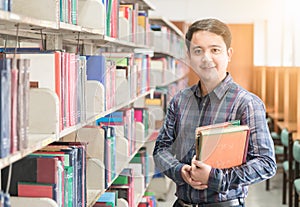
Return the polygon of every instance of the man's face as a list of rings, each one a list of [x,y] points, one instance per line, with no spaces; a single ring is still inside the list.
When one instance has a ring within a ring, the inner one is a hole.
[[[193,69],[203,82],[209,83],[213,83],[217,84],[225,78],[228,64],[230,60],[232,53],[232,48],[227,49],[224,41],[222,37],[213,33],[205,31],[198,31],[193,34],[190,46],[190,52],[189,56],[190,60],[190,64]]]

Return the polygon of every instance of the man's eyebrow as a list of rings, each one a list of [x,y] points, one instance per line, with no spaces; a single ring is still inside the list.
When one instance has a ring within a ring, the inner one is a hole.
[[[192,45],[191,48],[194,49],[199,48],[203,48],[200,46],[196,45]]]
[[[201,46],[197,45],[191,45],[192,50],[193,49],[202,48]],[[211,45],[209,46],[208,47],[208,48],[212,48],[217,47],[218,48],[222,48],[222,46],[218,45]]]

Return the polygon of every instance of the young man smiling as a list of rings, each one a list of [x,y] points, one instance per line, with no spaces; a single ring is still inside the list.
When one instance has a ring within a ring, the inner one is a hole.
[[[274,154],[274,146],[268,129],[264,104],[257,96],[249,92],[233,81],[232,77],[227,71],[228,63],[231,59],[233,52],[231,45],[231,32],[226,24],[216,19],[209,18],[197,21],[190,26],[186,34],[186,42],[189,64],[199,78],[199,82],[195,85],[178,92],[172,99],[169,104],[164,124],[158,136],[153,154],[156,166],[176,183],[176,194],[178,198],[173,206],[177,207],[186,206],[216,207],[245,206],[244,200],[248,193],[248,186],[265,180],[273,176],[276,172],[276,164]],[[220,169],[214,168],[200,161],[195,160],[195,127],[225,122],[239,120],[241,124],[248,125],[250,129],[248,151],[246,161],[243,165],[226,169]]]

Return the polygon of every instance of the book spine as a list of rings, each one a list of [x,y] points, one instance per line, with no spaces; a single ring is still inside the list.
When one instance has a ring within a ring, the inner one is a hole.
[[[17,67],[15,61],[12,62],[11,79],[11,140],[10,153],[14,153],[17,151],[18,147],[17,126],[17,102],[18,94],[17,96],[18,88],[18,71],[16,67]]]
[[[23,88],[24,100],[23,99],[24,107],[24,114],[23,118],[24,126],[24,138],[22,141],[22,146],[23,148],[27,148],[28,147],[28,143],[29,125],[29,103],[30,99],[29,95],[30,89],[30,59],[26,59],[25,57],[24,62],[24,84]]]
[[[0,146],[0,157],[2,158],[8,156],[10,152],[10,123],[11,117],[10,113],[11,103],[11,72],[10,59],[5,58],[0,60],[1,83],[0,81],[1,86],[0,93],[1,93],[0,102],[1,107],[0,110],[1,117]]]

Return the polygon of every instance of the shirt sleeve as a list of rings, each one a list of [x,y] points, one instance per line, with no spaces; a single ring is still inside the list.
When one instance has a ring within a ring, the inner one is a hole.
[[[255,96],[251,101],[241,104],[237,112],[237,118],[241,120],[241,124],[247,124],[250,129],[250,135],[246,163],[240,166],[227,169],[212,169],[209,178],[209,188],[217,192],[222,193],[239,186],[249,185],[260,182],[273,176],[276,172],[277,167],[276,164],[274,150],[274,144],[267,125],[265,108],[263,102]]]
[[[181,175],[181,169],[184,164],[179,162],[175,157],[175,156],[172,152],[172,146],[175,140],[176,113],[175,113],[178,100],[176,95],[170,102],[164,123],[160,131],[156,141],[154,149],[153,154],[155,165],[159,170],[170,178],[176,183],[180,185],[185,183]]]

